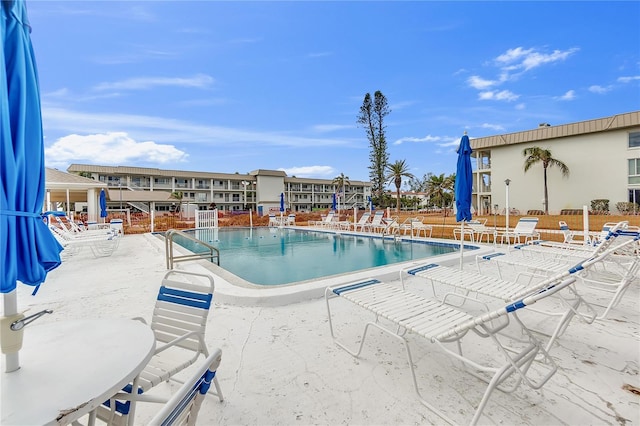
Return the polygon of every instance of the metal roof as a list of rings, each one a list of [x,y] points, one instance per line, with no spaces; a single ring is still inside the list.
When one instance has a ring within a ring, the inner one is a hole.
[[[608,117],[561,125],[554,126],[550,126],[545,123],[541,124],[539,128],[520,132],[477,138],[470,140],[473,150],[523,143],[548,140],[593,133],[603,132],[640,126],[640,110],[628,113],[618,114]]]

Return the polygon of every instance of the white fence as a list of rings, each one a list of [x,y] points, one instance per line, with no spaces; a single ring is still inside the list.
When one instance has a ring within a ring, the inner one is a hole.
[[[218,210],[216,209],[214,210],[199,210],[195,211],[196,215],[195,216],[195,228],[218,228]]]

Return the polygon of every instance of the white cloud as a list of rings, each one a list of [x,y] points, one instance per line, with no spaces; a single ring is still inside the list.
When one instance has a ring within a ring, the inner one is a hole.
[[[494,124],[484,123],[481,126],[481,128],[488,129],[496,131],[504,131],[505,129],[503,126]]]
[[[623,77],[619,77],[617,80],[618,82],[625,83],[629,83],[633,81],[637,81],[640,80],[640,76],[627,76]]]
[[[602,94],[609,92],[611,90],[611,86],[605,87],[598,85],[593,85],[589,87],[588,90],[593,93]]]
[[[543,65],[566,60],[570,56],[579,50],[578,48],[573,48],[566,50],[555,50],[550,53],[540,52],[533,48],[526,49],[522,47],[510,49],[495,58],[494,63],[499,69],[497,79],[487,79],[476,75],[472,76],[467,79],[467,85],[483,92],[479,94],[479,99],[484,100],[502,100],[511,101],[516,100],[519,96],[507,90],[499,91],[490,91],[489,89],[517,79],[518,76],[525,72]]]
[[[479,93],[479,100],[490,100],[505,101],[509,102],[517,100],[519,96],[508,90],[504,90],[500,91],[487,91]]]
[[[307,57],[312,58],[317,58],[330,56],[334,53],[327,51],[325,52],[316,52],[307,54]]]
[[[343,146],[356,145],[361,141],[342,138],[310,137],[283,132],[264,132],[247,129],[198,124],[187,121],[161,117],[139,115],[90,113],[43,105],[43,123],[46,134],[98,134],[124,131],[128,134],[135,135],[139,139],[153,140],[159,143],[174,143],[178,141],[182,144],[198,143],[213,147],[220,145],[228,146],[229,143],[241,144],[237,147],[257,144],[263,145],[297,147],[320,146]]]
[[[526,104],[524,103],[520,103],[515,106],[516,111],[517,110],[522,110],[526,109]]]
[[[488,80],[482,78],[478,76],[472,76],[467,79],[467,83],[472,87],[476,89],[481,90],[486,89],[497,84],[497,82],[496,81]]]
[[[423,143],[424,142],[437,142],[441,140],[441,138],[436,136],[426,135],[428,136],[426,136],[422,138],[411,137],[407,137],[401,138],[393,142],[393,145],[399,145],[405,142]]]
[[[171,145],[161,144],[151,141],[138,142],[123,132],[112,132],[114,133],[83,135],[72,134],[61,138],[45,149],[45,157],[47,165],[53,167],[66,167],[69,163],[80,162],[98,163],[108,165],[115,165],[139,162],[158,164],[181,162],[186,160],[187,154]]]
[[[575,98],[576,96],[574,90],[569,90],[563,95],[559,97],[556,98],[559,100],[563,100],[563,101],[576,99]]]
[[[330,166],[299,166],[301,167],[281,168],[277,169],[284,171],[289,176],[303,177],[312,178],[325,178],[329,176],[333,176],[337,173],[334,168]]]
[[[527,71],[545,64],[566,60],[570,56],[580,50],[577,48],[573,48],[566,50],[555,50],[550,53],[545,53],[537,51],[533,48],[525,49],[521,47],[508,50],[496,58],[496,62],[509,71],[521,69]]]
[[[213,77],[203,74],[199,74],[192,77],[144,77],[128,79],[114,82],[103,82],[94,87],[94,90],[102,91],[107,90],[147,90],[155,87],[162,86],[186,87],[191,88],[205,88],[210,86],[214,81]]]
[[[347,125],[331,124],[328,124],[324,125],[316,125],[312,126],[312,130],[316,132],[323,133],[338,131],[346,129],[352,129],[356,126],[354,125]]]

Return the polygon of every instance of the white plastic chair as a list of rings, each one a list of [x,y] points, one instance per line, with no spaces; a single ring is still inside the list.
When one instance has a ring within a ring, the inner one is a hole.
[[[112,424],[129,423],[128,415],[132,405],[137,401],[159,402],[154,398],[145,396],[152,388],[173,378],[177,374],[196,362],[202,354],[207,358],[210,354],[204,340],[207,320],[213,298],[214,288],[213,278],[208,275],[184,271],[170,270],[164,276],[157,298],[150,325],[156,337],[156,349],[155,354],[139,376],[137,397],[127,397],[121,398],[123,394],[117,394],[98,410],[98,418]],[[213,383],[216,390],[215,394],[222,402],[223,398],[217,378],[213,377]],[[123,391],[130,394],[134,391],[129,385]]]
[[[215,349],[184,384],[156,414],[148,424],[151,426],[159,426],[180,425],[195,426],[197,421],[197,416],[203,401],[212,383],[215,379],[216,371],[220,364],[222,355],[221,349]]]

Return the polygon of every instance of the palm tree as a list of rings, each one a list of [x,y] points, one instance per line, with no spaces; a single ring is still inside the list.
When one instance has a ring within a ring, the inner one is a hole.
[[[445,208],[445,203],[451,196],[451,191],[453,190],[455,182],[455,174],[447,176],[443,173],[438,175],[429,174],[426,183],[426,191],[430,200],[434,202],[437,206],[439,204],[441,208]]]
[[[342,193],[343,197],[345,194],[345,186],[350,185],[349,177],[344,175],[344,173],[341,173],[341,174],[333,179],[332,184],[335,185],[336,189],[336,193],[338,194]]]
[[[390,183],[394,183],[396,190],[396,210],[399,214],[401,203],[400,190],[402,183],[402,178],[405,177],[409,179],[414,179],[415,177],[409,172],[409,168],[405,160],[398,160],[393,163],[387,164],[386,168],[387,172],[385,178],[386,182]]]
[[[547,168],[555,166],[559,167],[563,177],[568,177],[569,173],[569,168],[565,163],[552,157],[550,150],[535,146],[523,149],[523,154],[525,158],[524,169],[525,174],[535,163],[542,162],[543,167],[544,185],[544,200],[545,214],[549,215],[548,206],[548,195],[547,172]]]
[[[176,192],[172,192],[170,197],[179,201],[179,206],[178,210],[180,219],[181,219],[181,210],[183,195],[184,195],[183,192],[179,191],[174,191]]]

